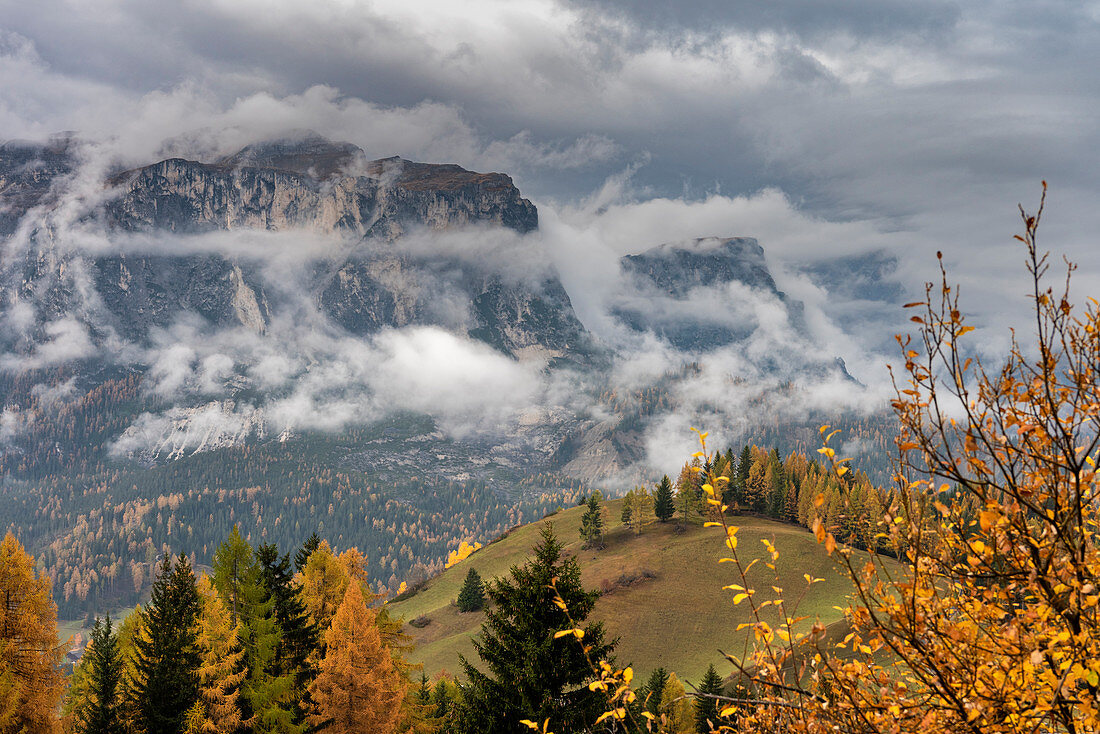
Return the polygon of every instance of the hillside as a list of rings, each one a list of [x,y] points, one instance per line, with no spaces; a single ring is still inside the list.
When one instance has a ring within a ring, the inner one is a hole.
[[[582,550],[578,533],[583,507],[572,507],[549,518],[569,554],[578,557],[586,588],[607,588],[621,578],[651,573],[655,577],[614,589],[600,597],[590,618],[604,621],[611,635],[621,637],[616,656],[620,664],[630,664],[642,678],[660,665],[691,681],[697,681],[712,662],[723,675],[732,672],[717,650],[738,653],[744,649],[747,631],[735,632],[737,625],[748,620],[748,605],[733,606],[732,593],[721,586],[735,582],[730,565],[717,563],[723,548],[721,535],[698,524],[654,523],[635,537],[620,523],[621,499],[606,503],[609,529],[604,550]],[[439,575],[413,597],[389,604],[390,613],[410,621],[422,616],[431,621],[423,627],[406,626],[417,646],[410,657],[431,677],[441,671],[459,672],[458,654],[477,660],[471,641],[482,620],[482,613],[459,613],[453,602],[470,567],[486,579],[506,574],[512,564],[522,564],[536,541],[541,522],[518,528]],[[802,574],[809,573],[828,580],[811,587],[798,612],[829,623],[840,618],[833,606],[842,604],[848,583],[834,571],[831,562],[806,528],[745,515],[732,521],[739,526],[739,551],[745,561],[765,554],[761,539],[770,539],[780,552],[780,584],[793,599],[806,585]],[[772,573],[760,562],[752,573],[757,586],[764,589],[773,584],[762,573]]]

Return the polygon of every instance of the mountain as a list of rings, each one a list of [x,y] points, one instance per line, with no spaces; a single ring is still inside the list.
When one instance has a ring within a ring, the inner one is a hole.
[[[721,238],[709,237],[683,242],[662,244],[639,254],[625,255],[620,262],[632,285],[631,297],[615,308],[614,313],[632,330],[653,332],[680,350],[698,350],[702,344],[711,349],[747,339],[759,325],[742,309],[732,308],[738,301],[752,305],[763,297],[773,299],[781,305],[792,328],[803,336],[807,332],[801,303],[791,299],[779,290],[768,267],[763,249],[755,239],[742,237]],[[695,298],[708,293],[719,294],[721,303]]]
[[[291,549],[316,529],[340,547],[358,545],[372,560],[373,584],[393,590],[411,574],[437,570],[457,539],[488,538],[573,500],[593,482],[624,486],[652,474],[653,448],[704,409],[712,426],[727,418],[711,408],[734,385],[738,400],[798,406],[797,426],[758,407],[728,430],[729,443],[764,439],[783,448],[802,447],[823,420],[804,410],[794,378],[838,371],[812,354],[798,303],[778,290],[759,243],[747,238],[709,238],[665,245],[621,260],[622,277],[608,284],[608,300],[622,327],[611,339],[585,330],[538,231],[538,212],[507,175],[391,158],[372,159],[356,146],[298,133],[202,161],[173,156],[141,167],[106,165],[96,150],[70,134],[40,144],[10,142],[0,145],[0,526],[17,528],[59,586],[57,597],[63,618],[138,601],[148,588],[157,554],[169,547],[206,559],[231,526]],[[620,384],[659,341],[667,359],[655,373]],[[695,362],[699,354],[721,356],[711,367]]]
[[[23,303],[35,309],[39,325],[67,316],[80,318],[100,344],[114,335],[131,342],[146,343],[152,330],[168,328],[186,313],[198,314],[211,328],[241,326],[262,333],[276,313],[294,305],[303,291],[331,322],[356,335],[372,334],[386,327],[432,324],[463,332],[513,357],[571,358],[584,349],[584,333],[565,291],[551,267],[526,282],[505,276],[485,258],[406,252],[393,243],[423,230],[438,231],[474,226],[505,227],[523,235],[537,228],[537,210],[503,173],[474,173],[453,165],[421,164],[397,158],[370,160],[355,146],[310,136],[255,145],[208,164],[175,158],[113,175],[106,183],[111,196],[83,219],[102,219],[108,244],[94,257],[67,250],[45,212],[35,216],[51,190],[76,165],[67,147],[6,144],[0,149],[0,192],[8,234],[22,218],[33,228],[21,259],[9,243],[3,294],[7,308]],[[233,256],[189,246],[198,236],[241,231],[307,233],[352,243],[305,264],[309,273],[280,300],[280,285],[266,276],[264,253]],[[447,313],[438,308],[441,292],[459,307]]]

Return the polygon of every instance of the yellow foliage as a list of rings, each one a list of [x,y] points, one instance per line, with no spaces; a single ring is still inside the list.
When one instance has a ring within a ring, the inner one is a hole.
[[[483,546],[477,541],[472,545],[468,544],[464,539],[457,550],[450,551],[444,568],[449,568],[467,558]]]

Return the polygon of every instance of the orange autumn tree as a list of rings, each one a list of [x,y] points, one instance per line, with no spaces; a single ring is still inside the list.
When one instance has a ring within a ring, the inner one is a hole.
[[[970,354],[958,293],[941,267],[941,283],[927,285],[925,301],[908,305],[918,310],[916,338],[898,338],[906,361],[893,405],[899,424],[897,485],[877,532],[902,563],[895,565],[842,546],[818,521],[817,538],[848,572],[856,590],[847,617],[851,632],[839,646],[826,645],[819,625],[807,636],[789,618],[774,629],[758,618],[752,629],[760,644],[744,669],[751,679],[756,700],[729,701],[724,713],[739,714],[739,730],[956,733],[1093,732],[1100,730],[1100,540],[1098,532],[1100,436],[1100,302],[1091,298],[1080,311],[1069,295],[1071,264],[1057,291],[1047,284],[1048,260],[1035,243],[1043,205],[1035,216],[1024,215],[1023,241],[1033,288],[1034,341],[1024,345],[1014,340],[1007,358],[994,369]],[[756,594],[743,571],[735,600],[762,607],[766,594]],[[726,526],[736,567],[736,529]],[[847,473],[842,461],[833,462],[838,475]],[[835,459],[828,445],[821,453]]]
[[[814,522],[816,538],[847,574],[853,585],[842,641],[797,611],[800,588],[781,589],[777,571],[781,552],[767,541],[764,562],[749,561],[738,548],[738,530],[723,511],[713,523],[725,537],[724,561],[732,571],[731,603],[749,607],[753,651],[745,658],[729,657],[739,672],[735,694],[721,696],[716,730],[734,732],[985,734],[1100,732],[1100,475],[1100,301],[1090,297],[1082,309],[1069,296],[1071,265],[1056,289],[1048,284],[1048,257],[1036,245],[1043,205],[1034,216],[1022,214],[1034,320],[1028,343],[1017,342],[994,368],[972,354],[958,294],[941,265],[941,282],[926,285],[926,300],[914,304],[917,335],[898,338],[905,361],[892,405],[899,424],[896,484],[885,500],[868,553],[840,543],[819,519]],[[602,662],[601,688],[609,692],[607,717],[622,731],[633,716],[626,693],[631,677]],[[719,508],[730,477],[709,472],[701,484],[707,503]],[[848,494],[850,472],[828,444],[821,450]],[[653,719],[633,723],[656,731],[664,724]],[[826,497],[819,493],[813,504],[821,509]],[[824,582],[806,575],[806,586]]]
[[[63,678],[59,666],[65,650],[58,640],[56,622],[56,608],[51,596],[48,578],[36,574],[33,559],[9,531],[0,544],[0,731],[45,734],[59,730],[58,712],[63,685]]]
[[[367,608],[359,583],[350,583],[325,635],[326,652],[319,666],[319,674],[308,689],[316,711],[311,718],[311,725],[321,727],[333,734],[389,734],[396,731],[406,690],[407,681],[395,664],[375,622],[375,612]]]

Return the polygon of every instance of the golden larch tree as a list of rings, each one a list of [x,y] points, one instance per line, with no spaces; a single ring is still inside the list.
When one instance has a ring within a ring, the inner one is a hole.
[[[316,711],[311,717],[311,725],[324,727],[330,734],[390,734],[396,730],[408,683],[396,667],[375,623],[375,613],[366,606],[359,584],[349,584],[343,600],[336,612],[325,635],[326,651],[317,677],[310,686],[309,692]]]
[[[58,715],[63,686],[63,677],[59,666],[65,651],[57,636],[56,607],[50,594],[49,579],[36,573],[33,560],[16,538],[9,532],[0,544],[0,694],[8,687],[8,696],[0,695],[1,706],[7,698],[10,718],[4,731],[44,734],[60,731]]]
[[[240,626],[232,624],[231,615],[207,575],[203,573],[197,585],[202,605],[198,621],[197,639],[201,650],[202,660],[198,671],[200,691],[199,699],[188,715],[187,734],[232,734],[249,723],[243,721],[239,698],[239,688],[247,673],[243,663],[244,650],[239,641]]]

